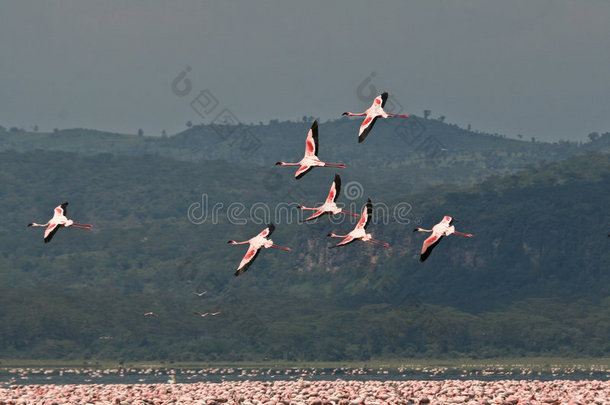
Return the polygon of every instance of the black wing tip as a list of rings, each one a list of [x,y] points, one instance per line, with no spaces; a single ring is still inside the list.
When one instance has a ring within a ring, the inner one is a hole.
[[[318,121],[316,120],[315,119],[311,127],[313,129],[318,127]]]

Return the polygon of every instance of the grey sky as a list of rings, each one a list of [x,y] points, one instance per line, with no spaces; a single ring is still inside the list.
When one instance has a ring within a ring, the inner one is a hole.
[[[444,0],[371,2],[367,1],[227,1],[221,2],[185,1],[104,1],[60,0],[47,2],[13,1],[0,4],[0,124],[7,126],[38,126],[42,129],[83,127],[133,133],[142,127],[148,135],[158,135],[163,128],[170,134],[185,129],[185,121],[201,122],[188,105],[200,90],[208,89],[243,122],[295,119],[307,114],[325,119],[338,118],[343,111],[359,111],[368,106],[355,95],[357,86],[374,71],[373,85],[380,91],[386,90],[404,105],[406,112],[422,115],[424,109],[432,109],[432,116],[446,115],[446,121],[486,131],[551,140],[565,139],[584,140],[589,132],[610,130],[610,1],[468,1]],[[183,98],[172,93],[170,82],[188,65],[193,91]]]

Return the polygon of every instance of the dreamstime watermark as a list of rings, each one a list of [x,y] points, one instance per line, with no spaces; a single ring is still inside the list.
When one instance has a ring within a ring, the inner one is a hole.
[[[446,148],[437,138],[428,133],[422,119],[412,116],[408,117],[410,118],[398,120],[398,124],[393,130],[404,142],[413,147],[415,151],[423,153],[426,158],[433,160],[441,157]],[[376,96],[380,94],[376,86],[372,83],[376,73],[372,72],[369,76],[365,77],[357,87],[356,92],[358,99],[364,102],[371,102]],[[405,110],[403,106],[394,95],[390,94],[384,107],[385,112],[396,114],[400,114]]]
[[[248,159],[254,155],[261,147],[262,143],[252,132],[247,126],[243,125],[233,112],[228,107],[221,107],[220,101],[208,88],[199,91],[195,97],[189,103],[191,109],[200,117],[203,122],[210,120],[210,126],[222,140],[227,142],[232,147],[236,147],[241,153],[242,158]],[[171,82],[171,87],[173,94],[180,98],[188,96],[193,92],[193,84],[188,76],[192,69],[188,65],[183,71],[179,72]]]
[[[207,122],[218,136],[231,147],[237,148],[241,154],[242,159],[249,161],[262,146],[262,142],[247,126],[242,124],[235,114],[228,108],[221,105],[220,101],[209,88],[197,91],[195,97],[189,100],[189,107],[199,116],[203,123]],[[175,76],[171,83],[171,90],[174,95],[181,98],[194,94],[194,86],[189,76],[192,70],[189,65]],[[275,191],[281,189],[286,180],[276,172],[268,171],[263,178],[263,187],[268,191]],[[299,185],[294,185],[284,194],[283,199],[295,193],[305,194]]]
[[[192,224],[199,225],[206,223],[217,224],[222,221],[226,221],[234,225],[245,225],[250,224],[265,225],[271,222],[277,224],[299,224],[314,211],[299,209],[300,204],[293,202],[283,202],[273,205],[262,202],[256,202],[249,205],[239,202],[224,203],[220,202],[210,203],[208,194],[201,194],[201,200],[191,203],[187,210],[187,218]],[[421,223],[421,218],[413,214],[412,206],[407,202],[400,202],[390,207],[382,202],[374,202],[373,211],[370,223],[374,224],[387,225],[391,223],[406,224]],[[337,215],[329,215],[329,221],[333,224],[349,223],[354,225],[359,221],[359,216],[341,214]],[[345,204],[336,203],[340,209],[353,213],[361,213],[364,205],[351,201]],[[315,206],[321,206],[321,202]]]

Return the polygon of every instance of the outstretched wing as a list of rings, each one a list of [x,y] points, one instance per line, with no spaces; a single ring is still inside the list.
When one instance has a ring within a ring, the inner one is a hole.
[[[333,247],[336,247],[346,245],[355,241],[356,239],[352,236],[348,236],[345,238],[340,242],[336,245]]]
[[[234,276],[238,276],[242,274],[247,271],[254,261],[260,252],[260,249],[253,247],[251,244],[244,257],[241,262],[238,269],[234,274]]]
[[[442,235],[438,234],[432,234],[431,236],[426,239],[423,243],[420,259],[419,261],[422,262],[426,260],[431,253],[432,251],[438,244],[443,237]]]
[[[275,227],[273,223],[269,223],[267,228],[266,228],[257,235],[257,236],[264,237],[268,237],[272,234],[275,229]]]
[[[305,156],[316,156],[318,153],[318,124],[315,120],[309,131],[307,136],[306,143],[306,147]]]
[[[326,199],[326,203],[332,202],[336,202],[337,199],[340,193],[341,183],[341,179],[339,175],[335,173],[335,177],[330,189],[329,193]]]
[[[57,217],[66,216],[67,214],[67,208],[68,202],[65,202],[60,205],[54,208],[54,218]]]
[[[316,218],[317,218],[326,213],[325,211],[319,210],[315,212],[311,216],[303,220],[306,221],[312,220]]]
[[[295,174],[295,177],[296,179],[300,179],[301,178],[311,170],[313,169],[313,166],[303,165],[302,164]]]
[[[363,210],[362,214],[356,226],[356,228],[362,228],[366,229],[369,223],[372,216],[372,203],[370,199],[371,198],[369,198],[366,205]]]
[[[379,105],[380,104],[382,108],[385,107],[386,102],[388,98],[388,92],[385,92],[375,98],[375,104]]]
[[[369,115],[368,114],[360,127],[358,142],[361,143],[364,141],[373,127],[377,119],[377,116]]]
[[[44,241],[45,243],[49,243],[59,228],[61,226],[58,224],[50,224],[46,229],[44,235]]]

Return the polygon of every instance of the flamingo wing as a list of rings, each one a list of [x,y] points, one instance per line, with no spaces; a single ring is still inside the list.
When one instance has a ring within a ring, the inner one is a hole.
[[[234,276],[238,276],[242,274],[247,271],[254,261],[260,252],[260,248],[256,248],[251,245],[250,246],[244,257],[241,262],[238,269],[234,274]]]
[[[330,189],[329,193],[326,199],[326,203],[335,202],[336,202],[337,199],[339,195],[341,186],[341,179],[339,175],[335,173],[335,177]]]
[[[322,210],[317,210],[319,211],[314,212],[314,214],[313,214],[304,220],[305,221],[313,220],[313,219],[317,218],[326,213],[326,212]]]
[[[438,244],[443,237],[443,235],[437,234],[432,234],[431,236],[426,239],[423,243],[420,259],[419,261],[422,262],[426,260],[431,253],[432,251]]]
[[[360,127],[358,142],[361,143],[364,141],[373,127],[377,119],[377,116],[369,115],[368,114]]]
[[[316,156],[318,153],[318,124],[315,120],[309,131],[307,136],[306,143],[306,149],[305,156]]]
[[[372,216],[372,203],[370,199],[371,198],[369,198],[366,205],[363,210],[362,214],[356,226],[356,228],[362,228],[366,229],[369,223]]]
[[[266,228],[257,235],[258,236],[264,237],[268,237],[272,234],[275,229],[275,227],[273,223],[269,223],[267,228]]]
[[[385,107],[386,102],[388,98],[388,94],[389,93],[385,92],[375,98],[375,104],[379,105],[380,104],[382,108]]]
[[[336,245],[334,246],[336,247],[346,245],[353,242],[357,239],[350,235],[349,235],[340,242]]]
[[[68,215],[67,214],[67,208],[68,202],[65,202],[60,205],[54,208],[54,218],[56,217],[60,217]]]
[[[46,229],[44,235],[44,241],[45,243],[49,243],[59,228],[61,226],[58,224],[50,224]]]
[[[303,165],[296,171],[295,176],[296,179],[300,179],[312,169],[313,169],[313,166],[305,165]]]

